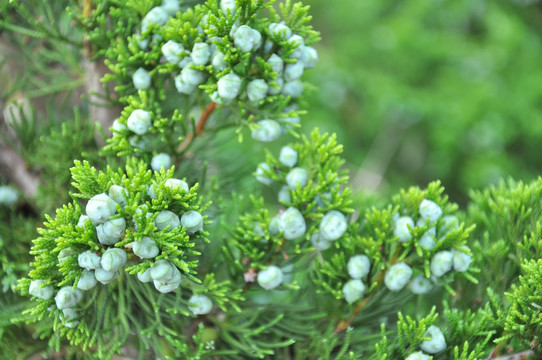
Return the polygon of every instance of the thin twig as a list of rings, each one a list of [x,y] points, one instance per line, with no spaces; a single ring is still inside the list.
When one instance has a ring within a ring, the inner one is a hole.
[[[210,102],[210,103],[202,114],[196,126],[195,132],[189,133],[183,141],[178,148],[178,152],[181,153],[186,150],[193,140],[202,133],[206,122],[211,114],[216,108],[216,102]]]
[[[529,351],[524,351],[519,353],[504,355],[503,356],[495,357],[493,354],[488,357],[487,360],[524,360],[528,358],[529,356],[533,355],[533,351],[527,350]]]

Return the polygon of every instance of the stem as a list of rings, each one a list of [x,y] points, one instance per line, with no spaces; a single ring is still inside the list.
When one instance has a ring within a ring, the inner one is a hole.
[[[354,313],[349,319],[345,320],[340,320],[335,328],[334,333],[337,334],[347,329],[354,320],[358,314],[362,311],[375,294],[378,287],[375,287],[372,293],[365,298],[354,308]],[[401,252],[401,246],[398,244],[388,264],[394,264]],[[387,272],[387,268],[386,270],[381,271],[377,278],[373,281],[377,283],[377,286],[381,284]]]
[[[372,298],[376,292],[376,287],[375,290],[368,296],[361,301],[354,309],[354,313],[349,319],[345,320],[340,320],[336,327],[335,326],[334,334],[337,334],[347,329],[359,313],[364,309],[367,304]],[[375,281],[378,284],[380,284],[385,276],[386,270],[383,270],[379,275]]]
[[[196,137],[200,136],[203,131],[205,124],[209,117],[216,107],[216,103],[211,101],[205,110],[202,114],[196,126],[195,132],[189,133],[184,140],[178,147],[178,152],[180,153],[184,152]]]

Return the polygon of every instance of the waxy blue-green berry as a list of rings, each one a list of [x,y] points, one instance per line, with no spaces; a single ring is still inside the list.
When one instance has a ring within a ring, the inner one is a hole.
[[[94,252],[90,250],[88,250],[83,252],[78,255],[78,265],[82,268],[88,270],[93,270],[101,267],[100,262],[100,256],[98,255]]]
[[[82,298],[82,293],[79,289],[75,289],[71,286],[65,286],[58,291],[55,297],[55,302],[58,309],[62,310],[62,309],[74,307],[78,303],[79,303]]]
[[[284,277],[282,270],[276,266],[270,265],[265,269],[260,271],[257,276],[257,281],[260,286],[264,289],[269,290],[273,289],[282,284]]]
[[[431,354],[435,354],[440,352],[444,350],[447,346],[445,338],[441,330],[436,326],[431,325],[427,330],[424,335],[424,337],[430,337],[430,339],[425,341],[420,344],[420,348],[424,351]]]
[[[144,237],[139,241],[134,241],[132,247],[134,254],[143,259],[147,259],[154,258],[159,254],[159,249],[154,240],[149,237]]]
[[[93,288],[97,283],[97,281],[94,274],[94,271],[83,270],[82,274],[76,286],[78,289],[87,291]]]
[[[152,78],[149,72],[143,68],[139,67],[134,73],[132,77],[133,83],[135,88],[139,90],[145,90],[149,88],[151,84]]]
[[[286,182],[291,190],[296,190],[297,187],[303,188],[307,183],[308,181],[308,173],[306,169],[298,167],[296,167],[289,171],[287,175],[286,176]]]
[[[384,279],[385,286],[391,291],[399,291],[405,287],[408,283],[412,275],[412,268],[404,263],[398,263],[391,266],[386,273]]]
[[[194,295],[187,301],[190,303],[189,308],[190,311],[196,315],[204,315],[210,313],[213,304],[210,298],[204,295]]]
[[[370,269],[370,262],[369,258],[365,255],[357,255],[350,258],[347,264],[347,270],[350,276],[354,279],[360,279],[364,277],[369,273]]]
[[[96,279],[96,280],[105,285],[120,275],[118,271],[107,271],[101,268],[99,268],[94,271],[94,275]]]
[[[104,193],[95,196],[91,198],[88,202],[86,206],[86,212],[88,216],[95,225],[103,223],[116,213],[115,203],[109,196]]]
[[[270,119],[265,119],[257,122],[257,126],[252,131],[251,135],[253,139],[258,141],[265,142],[271,142],[279,139],[282,134],[282,129],[280,125],[277,121]]]
[[[170,231],[175,228],[176,228],[180,225],[180,221],[178,216],[174,213],[168,210],[162,210],[157,216],[155,219],[154,223],[158,230],[163,230],[167,228]]]
[[[63,317],[63,325],[69,328],[74,328],[79,324],[79,320],[75,320],[79,317],[79,313],[75,310],[71,308],[64,308],[66,309],[62,309]]]
[[[134,109],[127,119],[127,125],[128,129],[136,134],[141,135],[146,134],[152,125],[151,116],[149,112],[145,110],[141,109]]]
[[[107,221],[97,226],[96,229],[97,236],[100,243],[106,245],[113,245],[117,243],[122,237],[126,228],[126,222],[124,218],[115,218]]]
[[[101,258],[101,262],[100,263],[103,270],[110,272],[114,272],[120,269],[126,264],[127,260],[127,256],[126,252],[122,249],[118,248],[108,248],[103,254]]]
[[[286,240],[292,240],[300,237],[306,234],[306,223],[304,217],[298,209],[294,207],[289,207],[280,217],[280,229],[283,235]]]
[[[124,187],[117,185],[112,185],[109,189],[109,197],[114,201],[123,207],[126,206],[127,202],[127,191]]]
[[[30,284],[28,292],[29,292],[29,294],[37,298],[45,300],[52,298],[54,290],[52,285],[43,286],[47,283],[45,282],[47,281],[39,279],[37,280],[32,280]]]
[[[181,225],[185,227],[187,234],[193,234],[203,229],[203,218],[201,214],[196,211],[192,210],[185,213],[181,216]]]
[[[430,266],[431,272],[434,276],[439,277],[443,276],[443,275],[451,270],[453,265],[453,255],[451,251],[442,251],[435,253],[431,261]]]
[[[361,280],[357,279],[352,279],[345,283],[342,289],[343,294],[346,301],[350,304],[362,298],[363,294],[365,290],[365,286]]]
[[[346,217],[340,212],[336,210],[331,210],[325,214],[320,223],[319,229],[321,236],[330,241],[335,241],[343,236],[347,229],[347,224]]]

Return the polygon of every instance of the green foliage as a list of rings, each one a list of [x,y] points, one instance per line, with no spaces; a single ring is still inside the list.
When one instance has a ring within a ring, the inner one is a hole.
[[[511,304],[505,319],[505,336],[499,339],[499,342],[508,340],[515,337],[522,347],[532,349],[534,358],[542,356],[542,342],[541,340],[542,328],[542,288],[542,259],[526,261],[522,264],[523,275],[519,275],[519,283],[512,285],[511,290],[505,294]]]
[[[481,11],[480,2],[394,3],[336,2],[321,15],[321,2],[312,2],[320,21],[333,21],[321,27],[339,34],[320,48],[324,64],[311,78],[322,87],[320,102],[315,102],[311,86],[301,74],[278,70],[269,60],[310,69],[319,56],[310,46],[319,41],[308,6],[288,0],[186,1],[182,3],[153,0],[90,0],[46,4],[34,1],[1,3],[0,28],[10,46],[3,61],[21,54],[24,71],[13,71],[0,101],[33,101],[32,106],[11,107],[1,139],[22,156],[30,172],[43,180],[36,199],[26,196],[7,208],[0,203],[0,278],[3,296],[0,301],[0,347],[8,358],[53,357],[110,359],[115,357],[181,359],[410,359],[437,340],[439,349],[426,356],[433,360],[476,360],[503,353],[505,348],[532,351],[533,358],[541,357],[542,211],[540,200],[542,179],[528,184],[512,181],[472,193],[467,212],[450,200],[462,202],[466,185],[487,184],[501,171],[539,162],[516,148],[520,138],[525,149],[531,149],[540,129],[533,124],[535,97],[518,93],[501,102],[502,85],[536,93],[539,74],[526,60],[540,52],[521,18],[532,19],[511,5],[489,4]],[[111,71],[101,81],[115,85],[115,94],[104,88],[104,104],[121,106],[110,137],[98,156],[99,129],[88,122],[89,109],[68,95],[85,83],[83,70],[104,60]],[[361,144],[354,163],[367,154],[368,168],[390,180],[390,189],[442,175],[443,180],[395,191],[397,195],[355,194],[363,171],[349,179],[354,135]],[[354,120],[346,134],[306,130],[307,103],[315,123],[332,114],[336,124]],[[158,167],[153,160],[158,154],[171,156],[170,164]],[[522,117],[514,131],[507,131],[507,120]],[[148,256],[137,250],[145,243],[157,253]],[[305,43],[300,45],[284,36],[289,30]],[[105,224],[116,224],[117,235],[106,233]],[[289,28],[276,35],[271,28],[279,23]],[[501,45],[511,50],[520,44],[526,51],[497,51]],[[523,161],[516,163],[500,154],[509,152]],[[84,256],[98,259],[100,264],[85,265]],[[131,117],[136,110],[144,111],[148,118]],[[281,81],[293,85],[295,91],[282,88]],[[352,24],[371,28],[353,32]],[[430,166],[421,168],[419,163],[432,158]],[[254,81],[265,90],[250,90]],[[330,56],[331,42],[340,49]],[[505,76],[509,67],[520,75]],[[188,213],[198,214],[190,225]],[[88,273],[95,284],[87,288]],[[101,278],[101,270],[113,279]]]

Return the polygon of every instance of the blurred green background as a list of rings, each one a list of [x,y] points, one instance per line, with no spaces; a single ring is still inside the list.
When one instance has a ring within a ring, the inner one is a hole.
[[[428,0],[394,1],[341,0],[336,1],[314,0],[306,3],[311,4],[314,25],[322,34],[322,42],[317,45],[321,59],[315,71],[308,71],[307,76],[319,89],[309,100],[308,114],[304,118],[304,130],[308,132],[314,126],[337,132],[352,170],[353,186],[358,189],[377,189],[381,192],[395,191],[400,186],[418,185],[425,186],[429,180],[441,179],[452,199],[461,203],[465,202],[469,188],[479,188],[510,176],[524,180],[536,178],[542,170],[541,144],[542,134],[542,4],[537,1]]]

